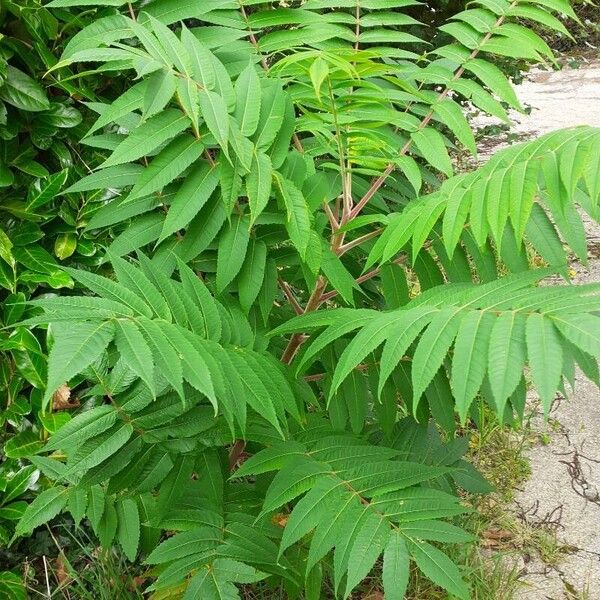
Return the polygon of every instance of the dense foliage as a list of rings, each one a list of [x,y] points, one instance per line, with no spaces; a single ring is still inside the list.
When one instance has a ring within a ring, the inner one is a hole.
[[[573,382],[576,365],[598,382],[600,287],[569,284],[566,246],[585,261],[586,243],[580,210],[598,221],[600,192],[600,130],[585,127],[563,131],[500,151],[480,169],[454,175],[454,150],[477,151],[464,108],[469,105],[506,121],[508,108],[522,109],[510,83],[493,61],[497,58],[554,62],[551,49],[523,20],[567,33],[561,17],[576,18],[567,0],[480,0],[441,26],[431,45],[419,38],[412,0],[311,0],[288,3],[228,0],[134,2],[55,0],[45,8],[9,6],[11,16],[35,38],[27,53],[16,52],[19,35],[4,39],[1,97],[6,106],[0,174],[6,192],[1,209],[11,216],[0,239],[5,328],[1,336],[8,436],[0,505],[0,531],[5,541],[23,536],[65,511],[77,525],[86,520],[104,548],[117,543],[128,558],[149,565],[153,598],[239,598],[238,584],[270,587],[291,598],[347,597],[374,568],[388,600],[404,598],[412,564],[455,597],[469,598],[469,584],[443,547],[471,540],[451,519],[467,510],[458,492],[485,493],[490,487],[464,457],[468,445],[463,426],[491,408],[506,423],[522,418],[529,376],[548,411],[556,391]],[[18,595],[14,575],[5,574],[0,583]],[[33,486],[40,492],[31,503],[16,499]],[[551,274],[565,279],[550,288],[537,285]]]

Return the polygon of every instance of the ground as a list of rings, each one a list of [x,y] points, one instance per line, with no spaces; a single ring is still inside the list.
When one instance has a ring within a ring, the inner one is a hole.
[[[518,483],[513,498],[502,511],[504,518],[512,522],[506,536],[509,541],[505,546],[510,550],[510,539],[520,536],[517,552],[508,552],[505,560],[518,583],[513,600],[600,600],[600,391],[578,371],[574,392],[556,401],[547,423],[539,413],[537,399],[531,396],[531,420],[524,433],[523,456],[530,464],[530,477],[522,483]],[[496,134],[483,139],[482,154],[489,154],[516,135],[521,138],[535,137],[556,129],[585,124],[600,127],[600,61],[590,61],[583,59],[576,69],[568,68],[555,72],[536,70],[517,89],[520,100],[533,108],[529,115],[515,115],[516,124],[508,136],[488,122],[484,123]],[[600,227],[588,220],[586,224],[589,238],[589,264],[572,263],[576,283],[600,282]]]

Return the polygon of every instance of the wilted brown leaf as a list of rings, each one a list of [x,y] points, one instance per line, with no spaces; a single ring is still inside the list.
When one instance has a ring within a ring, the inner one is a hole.
[[[62,384],[53,394],[52,403],[53,410],[57,411],[60,410],[67,410],[81,406],[79,401],[76,397],[73,401],[70,400],[71,394],[71,390],[66,384]]]
[[[483,532],[483,537],[487,539],[496,540],[505,540],[512,539],[514,536],[513,532],[506,530],[499,530],[491,529]]]
[[[61,587],[68,585],[72,580],[72,578],[69,574],[65,561],[63,554],[61,553],[56,559],[56,569],[55,574],[58,581]]]
[[[290,515],[282,513],[276,513],[272,518],[272,523],[282,528],[286,526],[287,523]]]

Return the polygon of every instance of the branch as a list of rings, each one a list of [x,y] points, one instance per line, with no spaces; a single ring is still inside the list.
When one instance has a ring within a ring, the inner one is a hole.
[[[364,242],[377,236],[385,229],[379,228],[374,230],[347,243],[340,246],[338,252],[338,256],[341,256],[354,247],[358,246]]]
[[[232,472],[236,467],[242,456],[245,450],[246,442],[241,439],[237,439],[233,445],[230,451],[229,458],[229,468]]]
[[[350,214],[350,219],[355,218],[374,195],[381,187],[389,175],[395,170],[395,163],[389,163],[382,175],[375,179],[369,189],[353,209]],[[482,38],[481,42],[477,48],[473,49],[466,62],[476,57],[485,43],[493,36],[494,30],[501,26],[506,18],[505,15],[501,15],[487,34]],[[433,117],[435,108],[431,108],[419,124],[418,131],[425,129]],[[444,100],[452,91],[450,87],[446,87],[435,101],[434,105]],[[409,138],[400,151],[399,155],[404,156],[412,146],[412,138]],[[452,81],[456,81],[461,78],[465,70],[464,66],[460,66],[453,75]],[[508,10],[513,8],[518,4],[517,0],[513,0]]]
[[[345,224],[356,217],[384,183],[389,175],[395,170],[395,163],[390,163],[381,175],[373,181],[369,189],[359,202],[352,207],[349,213],[341,217],[340,223]],[[327,293],[323,293],[327,285],[327,280],[322,274],[318,279],[304,311],[305,313],[317,310],[321,304],[334,297],[339,293],[335,290]],[[308,337],[303,334],[299,333],[292,336],[282,356],[282,362],[289,364],[293,359],[298,349]],[[492,36],[497,28],[501,26],[505,19],[505,15],[501,15],[488,33],[483,37],[479,46],[472,51],[467,60],[475,58],[479,53],[481,48]],[[356,279],[357,283],[362,283],[378,275],[381,269],[378,267]],[[418,130],[425,129],[435,114],[432,107],[419,124]],[[332,236],[332,247],[339,252],[343,242],[336,229]],[[451,87],[446,87],[436,100],[436,103],[445,99],[451,93]],[[410,137],[400,151],[400,156],[405,155],[413,144]],[[466,69],[461,65],[455,72],[452,81],[460,79]],[[405,255],[392,262],[402,264],[406,259]],[[509,10],[515,7],[519,1],[512,0]]]
[[[327,376],[327,373],[320,373],[314,374],[304,376],[304,380],[308,382],[315,381],[319,381],[323,379]],[[355,369],[362,372],[368,371],[369,367],[372,365],[379,365],[378,361],[373,363],[367,364],[362,363],[356,366]]]
[[[282,279],[278,277],[278,282],[280,286],[286,297],[292,306],[296,314],[300,315],[304,313],[304,309],[300,305],[294,295],[289,285]]]
[[[380,265],[355,279],[356,283],[359,284],[363,283],[377,276],[381,271],[382,267]],[[320,303],[321,304],[329,300],[338,295],[337,290],[333,290],[322,295]],[[408,258],[408,254],[403,254],[392,261],[391,264],[401,265],[406,263]],[[427,249],[432,245],[431,241],[428,241],[423,244],[423,249]]]
[[[341,227],[332,211],[327,202],[324,202],[323,205],[324,210],[328,217],[332,230],[335,232]]]
[[[327,279],[322,275],[318,277],[317,281],[305,308],[303,312],[311,312],[317,309],[321,303],[321,296],[327,284]],[[294,357],[298,349],[306,339],[303,333],[296,333],[291,337],[281,358],[282,362],[286,364],[290,364]]]
[[[356,283],[360,284],[373,278],[377,276],[381,271],[381,267],[377,267],[355,279]],[[321,304],[333,298],[338,295],[338,291],[334,290],[321,295],[320,304]],[[404,255],[393,261],[391,261],[395,264],[402,264],[406,262],[406,255]]]
[[[264,70],[268,71],[269,67],[265,57],[261,52],[259,48],[258,42],[254,33],[249,23],[248,17],[244,6],[240,1],[240,9],[241,13],[246,25],[251,43],[255,49],[260,59],[261,64]]]

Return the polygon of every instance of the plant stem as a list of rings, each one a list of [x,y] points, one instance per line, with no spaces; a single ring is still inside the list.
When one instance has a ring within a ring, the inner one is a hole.
[[[381,267],[378,267],[362,275],[355,279],[356,283],[360,284],[373,278],[377,276],[381,271]],[[335,289],[331,291],[326,293],[321,296],[320,304],[321,304],[333,298],[339,294]],[[403,255],[395,260],[391,263],[400,265],[405,263],[407,259],[407,255]]]
[[[286,297],[294,309],[294,310],[298,316],[304,313],[304,309],[301,307],[293,293],[290,286],[283,279],[279,278],[278,281],[280,286]]]
[[[374,180],[369,189],[361,199],[350,211],[347,216],[343,213],[340,223],[345,224],[355,218],[369,201],[381,187],[395,168],[395,163],[390,163],[381,175]],[[305,313],[318,309],[322,303],[336,296],[338,292],[334,290],[323,295],[323,293],[328,281],[321,275],[318,279],[304,311]],[[282,361],[287,364],[292,361],[297,351],[307,338],[301,332],[292,336],[282,356]],[[483,46],[492,36],[495,30],[504,23],[505,15],[501,15],[487,34],[483,37],[479,46],[472,51],[467,60],[471,60],[477,56]],[[436,110],[432,107],[419,124],[418,131],[423,129],[429,124]],[[380,271],[379,267],[357,278],[356,282],[361,283],[376,276]],[[338,241],[340,237],[336,229],[332,234],[332,249],[339,251],[344,240]],[[436,103],[443,101],[452,91],[450,87],[446,87],[437,99]],[[466,67],[460,66],[454,74],[452,81],[458,80],[464,73]],[[404,145],[400,151],[400,156],[405,155],[412,145],[412,137]],[[515,7],[519,1],[513,0],[508,10]]]
[[[321,296],[327,284],[327,279],[321,275],[318,278],[314,288],[304,310],[305,313],[313,311],[317,309],[321,302]],[[286,347],[281,359],[284,364],[290,364],[299,348],[306,338],[303,333],[297,333],[292,335]]]
[[[356,204],[351,213],[350,218],[355,218],[383,184],[389,175],[395,170],[395,163],[389,163],[382,175],[375,179],[369,189],[360,201]],[[435,105],[441,102],[448,97],[452,90],[450,86],[447,86],[438,97],[430,110],[422,120],[418,127],[417,131],[425,129],[433,117],[435,110]],[[487,41],[492,37],[494,30],[501,26],[505,19],[505,15],[501,15],[497,20],[492,28],[482,39],[477,48],[473,49],[466,62],[475,58],[479,53]],[[409,138],[400,151],[399,155],[404,156],[412,146],[412,138]],[[456,81],[461,78],[465,70],[465,66],[460,66],[455,72],[451,81]],[[508,10],[513,8],[518,4],[517,0],[513,0]]]
[[[364,242],[377,236],[383,231],[383,228],[379,228],[372,231],[351,241],[344,244],[339,247],[338,256],[341,256],[354,247],[358,246]]]

